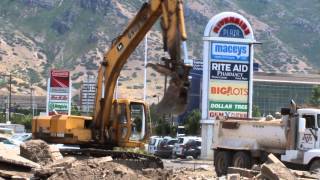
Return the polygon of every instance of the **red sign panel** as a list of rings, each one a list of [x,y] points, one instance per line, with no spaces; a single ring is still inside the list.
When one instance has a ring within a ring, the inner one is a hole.
[[[68,88],[69,86],[69,71],[61,70],[51,70],[51,76],[50,87],[55,87]]]
[[[68,95],[51,95],[50,98],[52,100],[68,100]]]
[[[248,25],[242,20],[240,18],[234,17],[226,17],[222,19],[221,19],[216,25],[213,29],[214,32],[217,33],[218,33],[221,28],[222,27],[227,24],[233,23],[234,24],[235,24],[241,28],[245,34],[246,35],[250,34],[250,30]]]

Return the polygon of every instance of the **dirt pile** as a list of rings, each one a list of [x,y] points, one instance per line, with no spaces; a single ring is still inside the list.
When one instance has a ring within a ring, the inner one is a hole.
[[[54,146],[50,145],[49,145],[45,142],[41,140],[30,140],[20,145],[20,156],[21,156],[28,159],[41,165],[46,165],[50,163],[52,163],[63,158],[58,148]]]
[[[108,179],[119,180],[128,179],[128,180],[132,179],[136,179],[143,180],[147,178],[142,175],[135,172],[131,169],[127,167],[117,163],[111,162],[104,157],[100,158],[94,158],[90,159],[78,160],[72,163],[71,167],[62,168],[51,175],[48,179],[61,180],[66,180],[64,179],[72,180],[87,179],[85,180],[102,179]]]

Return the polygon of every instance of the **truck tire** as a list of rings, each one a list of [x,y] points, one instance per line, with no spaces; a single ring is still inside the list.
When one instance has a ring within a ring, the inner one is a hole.
[[[310,170],[309,168],[310,172],[319,173],[320,173],[320,159],[316,159],[312,161],[310,165]]]
[[[221,176],[227,174],[228,167],[231,165],[231,159],[232,155],[231,152],[225,151],[215,150],[214,155],[214,163],[215,169],[217,176]]]
[[[242,151],[238,151],[240,152],[236,152],[233,157],[232,162],[232,166],[235,167],[250,169],[252,165],[252,161],[251,157],[249,153]]]

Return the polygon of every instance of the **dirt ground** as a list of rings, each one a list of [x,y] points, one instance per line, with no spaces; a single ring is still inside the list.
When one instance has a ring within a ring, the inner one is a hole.
[[[250,169],[232,168],[228,169],[228,175],[218,178],[216,175],[212,161],[186,159],[188,160],[178,159],[173,160],[163,159],[164,169],[154,169],[154,168],[134,170],[124,165],[117,163],[109,156],[97,158],[86,156],[73,156],[63,157],[57,148],[40,141],[30,141],[20,146],[20,152],[13,149],[8,149],[0,143],[0,178],[9,179],[39,179],[62,180],[88,180],[101,179],[124,180],[145,180],[149,179],[154,180],[199,180],[222,179],[275,179],[272,177],[280,177],[283,179],[295,179],[299,178],[310,179],[318,179],[319,176],[305,171],[298,171],[289,169],[280,161],[274,155],[270,154],[267,162],[259,166],[259,170]]]
[[[215,179],[215,174],[213,170],[213,166],[207,163],[192,161],[185,162],[179,161],[164,160],[165,169],[153,169],[133,170],[124,165],[113,162],[111,157],[103,157],[99,158],[87,157],[70,157],[58,158],[56,149],[50,147],[43,142],[39,141],[32,141],[21,146],[20,149],[7,149],[2,145],[0,143],[0,177],[3,177],[7,179],[19,177],[21,179],[29,179],[36,178],[40,179],[69,180],[77,180],[84,179],[88,180],[99,179],[130,180],[143,180],[147,179],[158,180],[165,180],[169,179],[176,180],[192,179],[196,180],[209,179]]]
[[[135,171],[123,165],[111,161],[104,161],[103,158],[90,158],[88,159],[79,159],[74,161],[71,166],[55,173],[48,179],[68,179],[72,180],[87,179],[109,179],[122,180],[126,179],[135,180],[137,179],[142,180],[146,179],[159,180],[165,180],[169,179],[176,180],[192,179],[196,180],[211,179],[215,179],[215,174],[212,168],[198,166],[195,168],[186,167],[182,167],[177,163],[172,163],[169,165],[174,165],[169,167],[165,161],[165,169],[149,169],[137,170]]]

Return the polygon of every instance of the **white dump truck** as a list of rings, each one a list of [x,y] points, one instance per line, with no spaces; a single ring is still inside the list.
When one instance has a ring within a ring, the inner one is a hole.
[[[320,170],[320,113],[320,109],[314,109],[308,108],[297,109],[293,101],[291,104],[292,108],[283,108],[281,112],[282,117],[278,119],[274,118],[248,119],[226,119],[216,120],[214,126],[214,135],[212,147],[214,151],[214,163],[216,172],[219,176],[227,173],[228,166],[247,168],[251,168],[254,163],[261,163],[265,161],[268,154],[272,153],[279,157],[283,162],[294,165],[297,167],[304,167],[310,170]]]

